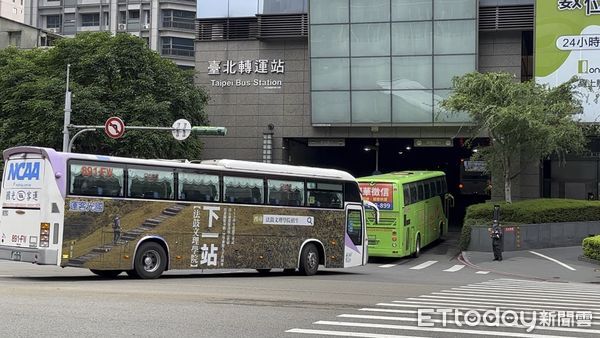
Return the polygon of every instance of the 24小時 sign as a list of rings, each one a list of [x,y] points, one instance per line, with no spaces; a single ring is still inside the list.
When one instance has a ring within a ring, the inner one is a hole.
[[[580,96],[584,112],[576,117],[583,122],[600,122],[600,102],[596,100],[596,96],[600,91],[600,0],[536,0],[535,35],[535,79],[538,83],[556,86],[561,84],[576,76],[586,81],[587,86],[579,89]]]

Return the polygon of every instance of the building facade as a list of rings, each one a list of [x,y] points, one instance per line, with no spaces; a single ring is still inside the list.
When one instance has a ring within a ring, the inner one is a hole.
[[[228,127],[228,135],[223,138],[206,138],[205,158],[228,158],[341,168],[359,176],[379,172],[409,169],[440,169],[446,171],[452,185],[458,189],[461,162],[471,156],[473,149],[464,145],[471,134],[468,117],[463,114],[450,114],[439,107],[438,102],[451,93],[451,77],[473,71],[507,71],[524,80],[532,78],[534,1],[470,0],[276,0],[244,1],[198,0],[196,58],[197,82],[208,90],[211,97],[207,110],[211,125]],[[516,199],[541,196],[540,166],[524,164],[525,170],[512,184]],[[480,142],[486,143],[485,135],[481,135]]]
[[[0,49],[2,49],[10,46],[22,49],[31,49],[39,47],[45,47],[52,46],[57,39],[61,38],[60,36],[51,32],[16,21],[2,17],[0,17]]]
[[[25,9],[25,23],[48,30],[52,32],[66,36],[73,36],[77,33],[91,31],[108,31],[112,33],[125,32],[144,38],[151,49],[172,60],[177,64],[183,67],[194,67],[194,37],[196,1],[190,0],[29,0]]]
[[[24,0],[0,0],[0,17],[6,18],[17,22],[24,23]]]

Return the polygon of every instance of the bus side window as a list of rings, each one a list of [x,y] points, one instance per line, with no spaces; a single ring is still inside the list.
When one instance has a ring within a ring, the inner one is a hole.
[[[304,182],[300,181],[292,181],[272,180],[268,179],[268,203],[272,205],[297,206],[304,206]]]
[[[343,185],[339,183],[311,182],[307,182],[307,205],[310,206],[333,208],[342,208],[344,204],[343,195]]]
[[[417,185],[417,200],[420,201],[424,200],[424,189],[423,184],[422,182],[418,182]]]
[[[428,181],[424,181],[426,182],[423,182],[424,192],[424,199],[428,199],[431,198],[432,195],[431,194],[430,185]]]
[[[156,168],[138,169],[129,168],[128,171],[129,182],[128,197],[152,199],[174,199],[174,174],[172,170]]]
[[[181,172],[178,173],[179,183],[178,188],[180,200],[196,201],[219,201],[219,175],[214,175],[194,173]]]
[[[404,202],[404,206],[411,204],[410,195],[409,187],[406,185],[404,185],[403,188]]]
[[[435,182],[436,189],[436,193],[437,195],[441,195],[443,194],[442,189],[442,183],[441,179],[436,179]]]
[[[264,186],[263,179],[257,178],[225,176],[223,176],[224,196],[224,202],[252,204],[264,204]]]
[[[70,164],[70,177],[69,194],[79,195],[96,196],[123,197],[124,172],[124,168],[115,166],[95,163],[83,163],[81,164]]]
[[[415,203],[418,201],[417,190],[416,185],[413,183],[409,184],[410,190],[411,204]]]

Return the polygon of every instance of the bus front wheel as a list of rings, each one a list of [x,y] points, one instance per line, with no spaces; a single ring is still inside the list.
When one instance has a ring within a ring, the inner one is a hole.
[[[308,276],[316,274],[319,266],[319,253],[317,249],[314,244],[310,243],[306,244],[302,251],[300,258],[299,270],[301,274]]]
[[[139,247],[135,257],[134,270],[139,277],[143,279],[150,279],[157,278],[162,274],[166,267],[166,252],[160,244],[153,242],[146,242]]]
[[[415,252],[413,253],[413,257],[416,258],[420,256],[421,245],[420,236],[421,235],[417,235],[417,238],[415,244]]]

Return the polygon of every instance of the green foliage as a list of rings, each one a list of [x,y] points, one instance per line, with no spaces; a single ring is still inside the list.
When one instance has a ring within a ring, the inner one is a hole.
[[[582,243],[583,250],[584,254],[586,257],[600,261],[600,235],[595,235],[597,236],[589,237],[585,238]]]
[[[480,148],[477,156],[487,162],[487,167],[491,168],[492,176],[503,177],[505,185],[506,201],[511,202],[510,182],[519,172],[515,173],[515,165],[510,165],[520,155],[524,158],[539,160],[551,155],[557,155],[563,159],[566,153],[581,151],[586,143],[582,129],[574,119],[574,114],[581,112],[582,108],[574,89],[580,82],[575,78],[559,86],[553,88],[530,81],[518,83],[510,73],[481,73],[473,72],[453,79],[453,94],[441,103],[442,107],[450,111],[466,111],[475,124],[474,135],[490,134],[490,146]]]
[[[596,221],[600,219],[600,201],[575,200],[565,199],[533,199],[509,203],[487,203],[471,205],[467,209],[465,217],[465,224],[474,225],[491,224],[493,213],[493,204],[500,204],[500,222],[503,224],[509,223],[526,224],[565,222]]]
[[[128,126],[171,126],[176,119],[185,118],[195,125],[207,125],[207,120],[203,110],[208,98],[205,92],[193,84],[193,72],[182,70],[147,47],[143,39],[128,34],[86,33],[78,35],[72,39],[61,39],[52,49],[35,49],[27,51],[11,48],[0,50],[0,129],[0,149],[21,145],[34,145],[61,149],[67,64],[71,64],[70,75],[70,88],[73,93],[71,123],[77,125],[102,125],[109,116],[120,116]],[[75,142],[73,151],[78,152],[149,158],[199,158],[203,143],[193,134],[183,142],[174,140],[170,132],[162,131],[127,131],[122,139],[114,140],[108,138],[102,130],[82,134]]]

